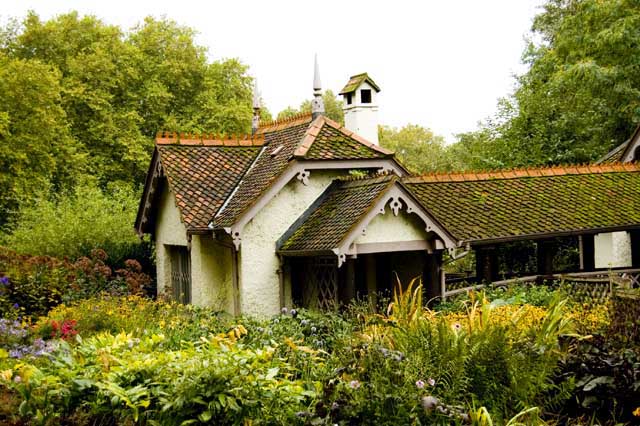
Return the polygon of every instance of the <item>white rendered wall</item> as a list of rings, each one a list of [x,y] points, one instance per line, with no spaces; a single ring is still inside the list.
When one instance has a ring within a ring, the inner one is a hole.
[[[378,144],[378,113],[377,94],[374,88],[365,82],[355,91],[352,105],[347,105],[345,98],[343,101],[343,107],[345,123],[345,127],[361,136],[372,143]],[[360,89],[367,89],[371,90],[372,102],[367,104],[361,103],[360,94]]]
[[[321,194],[336,177],[346,172],[337,171],[318,171],[312,170],[306,186],[294,178],[271,200],[260,211],[244,228],[239,256],[240,294],[240,302],[242,314],[265,316],[273,315],[279,312],[281,307],[280,296],[279,259],[275,252],[276,248],[276,242],[302,214]],[[283,289],[285,294],[290,294],[290,289]]]
[[[186,228],[181,220],[179,211],[175,203],[175,197],[169,190],[165,189],[161,196],[158,210],[158,214],[155,233],[156,253],[157,285],[157,293],[162,294],[166,288],[170,287],[170,274],[171,262],[167,248],[168,245],[187,246]]]
[[[387,205],[384,215],[379,214],[370,222],[366,229],[365,235],[360,236],[354,241],[356,244],[371,243],[401,242],[423,240],[428,239],[424,224],[418,216],[414,214],[409,214],[401,210],[396,217]]]
[[[191,277],[192,285],[191,294],[192,304],[200,306],[208,306],[234,315],[233,290],[232,251],[230,247],[226,247],[215,241],[211,235],[193,235],[191,243]]]
[[[595,234],[594,239],[595,268],[630,267],[632,263],[631,250],[631,244],[629,232],[622,231],[619,232]]]

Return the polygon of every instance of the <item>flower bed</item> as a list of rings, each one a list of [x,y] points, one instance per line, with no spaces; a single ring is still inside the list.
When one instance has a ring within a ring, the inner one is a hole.
[[[585,367],[580,365],[574,332],[599,331],[608,315],[596,314],[603,309],[557,299],[539,307],[498,298],[490,301],[480,295],[472,296],[456,311],[433,312],[420,307],[418,292],[398,293],[383,315],[363,305],[353,306],[341,315],[288,309],[270,319],[234,318],[202,308],[133,296],[121,297],[106,295],[57,307],[32,324],[5,320],[2,346],[22,352],[0,352],[0,386],[4,391],[4,405],[0,402],[0,423],[29,421],[34,424],[281,424],[319,425],[328,424],[490,424],[504,424],[514,417],[520,424],[535,425],[559,420],[571,424],[560,412],[578,418],[594,413],[604,419],[613,406],[607,402],[581,410],[574,401],[593,401],[587,397],[609,385],[608,401],[619,401],[615,413],[618,418],[633,419],[633,391],[623,397],[615,393],[633,377],[633,364],[612,355],[613,363],[629,372],[601,380],[593,372],[603,372],[597,357]]]

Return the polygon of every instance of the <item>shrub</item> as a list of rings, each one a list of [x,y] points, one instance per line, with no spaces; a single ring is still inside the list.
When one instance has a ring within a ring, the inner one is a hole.
[[[50,199],[40,199],[32,204],[22,208],[10,234],[4,238],[3,244],[22,254],[76,258],[90,255],[91,251],[99,248],[105,250],[113,266],[119,264],[125,259],[144,256],[145,248],[135,234],[133,228],[139,198],[136,191],[125,188],[117,188],[104,192],[94,185],[79,185],[75,192]]]
[[[6,318],[16,318],[20,316],[34,316],[45,315],[50,309],[59,304],[88,298],[103,292],[115,294],[141,293],[143,288],[150,284],[151,279],[141,271],[140,265],[135,261],[127,261],[124,268],[114,271],[104,263],[107,259],[105,251],[97,249],[92,251],[89,257],[83,257],[74,262],[47,256],[32,256],[22,255],[0,248],[0,316]]]

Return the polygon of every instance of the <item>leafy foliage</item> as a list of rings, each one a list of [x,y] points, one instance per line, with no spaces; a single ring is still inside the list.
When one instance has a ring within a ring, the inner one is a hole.
[[[44,315],[52,308],[63,302],[67,303],[88,298],[105,291],[115,294],[141,294],[151,281],[149,277],[142,272],[140,264],[134,260],[127,260],[123,269],[114,270],[106,265],[107,255],[103,250],[94,250],[89,257],[83,257],[73,262],[66,259],[60,259],[47,256],[34,256],[22,255],[0,248],[0,317],[7,318]]]
[[[399,129],[386,126],[379,127],[379,137],[380,145],[395,152],[402,164],[414,172],[419,173],[439,171],[447,171],[459,167],[452,160],[444,143],[444,138],[435,134],[429,129],[416,125],[409,124]]]
[[[604,1],[594,0],[548,0],[534,22],[530,42],[523,55],[523,61],[530,69],[517,79],[517,87],[513,95],[501,100],[495,117],[483,123],[478,131],[460,135],[456,150],[469,168],[494,168],[531,165],[587,162],[598,158],[628,138],[640,120],[640,76],[637,59],[640,55],[640,34],[634,30],[640,23],[640,9],[636,2],[627,0]]]
[[[111,264],[120,264],[124,259],[139,257],[145,252],[145,247],[136,235],[132,226],[138,206],[137,192],[125,187],[112,187],[112,190],[104,192],[94,185],[88,183],[79,187],[72,193],[61,195],[52,199],[40,199],[29,205],[24,205],[18,216],[17,222],[12,232],[4,237],[2,243],[22,254],[76,258],[87,256],[95,249],[101,248],[106,251]]]
[[[241,133],[249,131],[251,119],[251,79],[246,73],[246,67],[236,59],[208,62],[206,49],[194,43],[194,31],[170,20],[149,18],[128,32],[105,23],[93,16],[81,16],[73,12],[44,21],[32,12],[20,23],[13,21],[0,31],[0,93],[4,101],[0,109],[0,152],[4,166],[0,168],[0,224],[39,188],[68,189],[80,182],[83,175],[94,175],[103,188],[107,182],[118,181],[140,185],[146,173],[156,132],[161,130]]]

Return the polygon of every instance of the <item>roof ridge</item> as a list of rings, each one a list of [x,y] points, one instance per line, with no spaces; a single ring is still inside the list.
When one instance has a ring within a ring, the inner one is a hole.
[[[302,112],[285,118],[268,121],[261,121],[258,128],[257,132],[261,134],[267,132],[281,130],[285,128],[304,123],[312,117],[312,112]]]
[[[525,177],[542,177],[568,175],[576,175],[640,171],[640,164],[627,163],[597,164],[591,163],[590,164],[572,165],[561,165],[545,167],[518,168],[490,171],[478,171],[456,172],[433,173],[416,176],[410,176],[402,180],[407,183],[457,182],[466,181],[478,181],[502,179],[513,179]]]
[[[346,128],[335,121],[323,115],[321,115],[311,122],[309,126],[293,155],[295,157],[305,157],[314,142],[319,134],[321,129],[326,124],[357,142],[373,150],[388,156],[393,156],[394,152],[381,147],[365,139],[356,133]]]
[[[238,135],[234,134],[230,135],[219,135],[204,133],[200,134],[192,133],[184,133],[166,132],[158,132],[156,136],[156,145],[202,146],[262,146],[264,143],[264,135],[248,135],[250,134]]]

